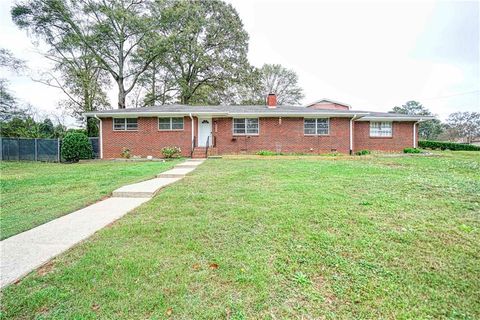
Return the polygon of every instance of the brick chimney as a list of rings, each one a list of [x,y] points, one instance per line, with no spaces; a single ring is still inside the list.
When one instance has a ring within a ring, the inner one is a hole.
[[[277,106],[277,99],[276,94],[272,93],[269,93],[267,97],[267,107],[270,108],[276,108]]]

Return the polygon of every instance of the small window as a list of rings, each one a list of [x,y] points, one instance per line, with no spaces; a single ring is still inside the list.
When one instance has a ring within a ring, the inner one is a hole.
[[[320,118],[316,119],[304,119],[304,134],[307,135],[328,135],[329,133],[329,119],[327,118]]]
[[[113,125],[114,130],[117,131],[134,131],[138,129],[138,125],[137,118],[114,118]]]
[[[233,133],[236,135],[258,135],[259,133],[259,119],[257,118],[235,118],[233,124]]]
[[[392,137],[392,122],[370,122],[370,136],[373,137]]]
[[[158,126],[159,130],[183,130],[184,128],[184,121],[183,117],[175,117],[171,118],[158,118]]]

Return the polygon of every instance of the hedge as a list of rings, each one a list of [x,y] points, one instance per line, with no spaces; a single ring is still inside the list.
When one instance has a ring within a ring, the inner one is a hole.
[[[93,156],[92,146],[86,134],[78,132],[70,132],[65,135],[62,141],[61,149],[61,153],[64,159],[68,162],[77,162],[81,159],[91,159]]]
[[[464,150],[465,151],[480,151],[480,146],[473,145],[469,144],[456,143],[450,142],[432,141],[424,140],[420,140],[418,144],[420,148],[432,149],[436,149],[447,150],[445,149],[456,151]]]

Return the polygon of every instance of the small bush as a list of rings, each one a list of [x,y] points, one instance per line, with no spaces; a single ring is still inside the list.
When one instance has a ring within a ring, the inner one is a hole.
[[[402,151],[405,153],[417,154],[423,152],[419,149],[415,148],[406,148]]]
[[[362,155],[367,155],[371,153],[369,150],[362,150],[358,151],[354,154],[359,155],[361,156]]]
[[[68,162],[77,162],[81,159],[90,159],[93,157],[93,153],[92,146],[88,138],[84,133],[76,132],[70,132],[65,135],[62,142],[61,152],[64,159]]]
[[[421,148],[426,148],[435,150],[438,149],[442,150],[463,151],[480,151],[480,146],[474,146],[476,145],[458,143],[448,142],[434,141],[422,140],[417,145]]]
[[[256,155],[267,156],[271,156],[280,155],[281,153],[274,152],[269,150],[261,150],[257,152],[256,151]]]
[[[181,155],[181,150],[179,147],[173,146],[168,146],[170,147],[166,147],[162,148],[161,152],[164,158],[169,158],[167,159],[178,157]]]
[[[121,154],[120,154],[122,158],[124,158],[129,159],[131,156],[131,150],[125,147],[122,150]]]

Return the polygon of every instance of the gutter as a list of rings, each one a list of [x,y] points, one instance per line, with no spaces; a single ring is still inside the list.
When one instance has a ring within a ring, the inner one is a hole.
[[[246,112],[242,113],[232,112],[160,112],[120,112],[98,113],[85,113],[84,116],[105,117],[133,117],[151,116],[155,117],[162,116],[177,116],[181,115],[186,116],[196,115],[234,117],[306,117],[304,118],[313,117],[351,117],[352,113],[340,113],[332,112],[326,113],[308,112],[304,113],[290,112]],[[353,114],[356,116],[366,116],[370,113],[361,112]]]
[[[95,113],[94,118],[97,118],[95,119],[99,120],[99,143],[100,159],[103,159],[103,133],[102,129],[103,125],[102,126],[102,121]]]

